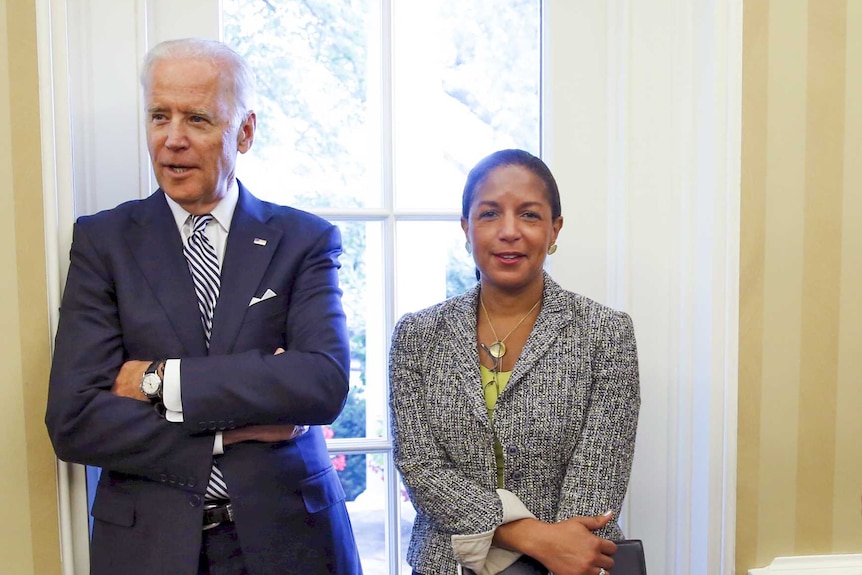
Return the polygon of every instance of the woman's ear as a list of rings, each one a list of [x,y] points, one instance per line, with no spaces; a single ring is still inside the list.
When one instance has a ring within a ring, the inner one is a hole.
[[[553,229],[553,234],[552,243],[555,243],[558,237],[558,235],[563,225],[563,216],[559,216],[559,217],[555,219],[552,225]]]

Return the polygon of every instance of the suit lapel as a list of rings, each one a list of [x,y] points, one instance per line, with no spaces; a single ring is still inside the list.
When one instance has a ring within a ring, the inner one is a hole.
[[[475,288],[453,301],[454,313],[446,313],[446,321],[448,329],[453,336],[446,340],[447,351],[452,355],[454,365],[459,366],[455,381],[458,388],[457,392],[463,395],[470,406],[477,420],[488,422],[488,416],[483,393],[479,368],[479,359],[477,355],[476,328],[476,307],[478,303],[479,284]]]
[[[563,290],[545,273],[542,307],[531,332],[514,367],[512,374],[501,395],[505,395],[517,386],[534,367],[536,363],[547,355],[550,348],[556,344],[558,338],[572,318],[571,314],[566,306]]]
[[[210,352],[214,354],[225,354],[231,351],[252,297],[259,296],[256,292],[269,265],[282,236],[282,230],[265,224],[270,217],[269,210],[265,204],[252,195],[239,183],[239,196],[230,228],[221,275],[220,291],[214,314],[210,345]]]
[[[125,238],[136,261],[188,355],[197,356],[206,355],[206,344],[191,276],[183,252],[182,241],[170,209],[161,189],[138,204],[132,215],[134,225],[129,226]]]

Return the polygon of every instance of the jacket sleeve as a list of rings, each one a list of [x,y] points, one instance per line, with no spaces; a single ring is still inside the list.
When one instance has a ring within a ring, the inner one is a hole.
[[[560,495],[557,520],[563,520],[575,516],[598,515],[612,509],[617,518],[627,489],[633,459],[640,401],[637,352],[632,321],[627,314],[602,308],[593,318],[594,331],[592,365],[592,388],[589,406],[581,434],[567,468]],[[616,521],[612,521],[597,534],[615,540],[622,539],[622,534]]]
[[[434,438],[434,431],[426,414],[426,391],[428,382],[419,359],[425,339],[414,315],[408,314],[399,321],[394,330],[391,344],[389,372],[390,382],[390,399],[389,403],[393,438],[395,465],[401,473],[414,505],[417,509],[431,518],[444,533],[455,534],[483,533],[494,529],[503,522],[503,506],[496,491],[469,480],[458,470]]]
[[[64,292],[49,384],[46,424],[57,455],[61,460],[106,468],[142,476],[158,481],[180,478],[190,484],[205,482],[211,463],[213,435],[192,436],[179,426],[168,423],[146,402],[115,396],[110,389],[123,362],[127,360],[115,286],[107,260],[98,253],[85,226],[75,225],[66,286]]]
[[[341,241],[338,227],[329,225],[307,240],[297,267],[283,273],[287,292],[282,300],[283,325],[271,330],[259,324],[244,324],[240,333],[241,347],[231,354],[186,358],[181,361],[184,426],[190,431],[203,431],[211,421],[228,428],[269,424],[302,424],[315,425],[331,423],[341,412],[348,393],[349,349],[345,314],[342,306],[338,275]],[[274,347],[261,345],[266,330],[278,333],[279,343],[286,351],[274,356]]]

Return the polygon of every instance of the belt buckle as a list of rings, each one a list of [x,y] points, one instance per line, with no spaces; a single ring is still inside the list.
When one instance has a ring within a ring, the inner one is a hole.
[[[227,522],[234,522],[234,516],[231,502],[222,505],[218,504],[213,504],[205,505],[204,510],[205,511],[222,507],[226,509],[228,516]],[[206,531],[214,528],[227,521],[218,521],[216,522],[207,524],[203,524],[202,531]]]

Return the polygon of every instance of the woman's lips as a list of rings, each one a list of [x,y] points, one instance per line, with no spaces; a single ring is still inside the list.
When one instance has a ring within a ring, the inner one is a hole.
[[[519,253],[499,253],[495,254],[495,258],[499,261],[507,265],[516,263],[520,261],[524,258],[524,255]]]

